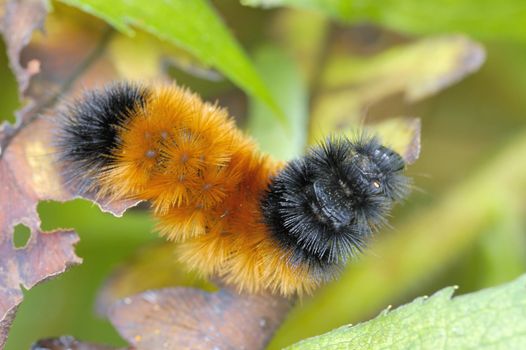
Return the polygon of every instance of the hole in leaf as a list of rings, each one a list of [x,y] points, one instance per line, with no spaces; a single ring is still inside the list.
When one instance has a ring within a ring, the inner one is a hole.
[[[22,224],[17,224],[14,229],[13,240],[14,247],[17,249],[25,248],[31,236],[31,232],[29,228],[26,226]]]

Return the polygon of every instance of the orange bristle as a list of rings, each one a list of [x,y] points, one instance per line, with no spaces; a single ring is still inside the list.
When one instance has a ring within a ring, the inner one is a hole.
[[[161,214],[155,215],[158,219],[157,229],[161,235],[166,237],[170,240],[177,241],[182,241],[192,237],[196,237],[206,233],[208,211],[202,208],[199,208],[195,206],[188,206],[184,207],[173,207],[165,214],[159,215]]]
[[[119,130],[121,145],[114,153],[115,163],[101,175],[102,191],[116,198],[131,198],[151,201],[158,222],[157,231],[169,240],[183,242],[179,247],[180,258],[192,268],[206,276],[221,275],[227,283],[235,284],[241,291],[258,292],[265,288],[287,295],[302,291],[302,284],[290,277],[284,286],[277,288],[274,274],[279,271],[292,274],[281,257],[283,253],[278,245],[271,249],[262,243],[268,240],[269,235],[260,212],[260,197],[267,187],[271,175],[277,171],[281,165],[258,153],[254,142],[240,132],[224,110],[203,102],[195,95],[174,86],[161,86],[153,90],[142,107],[138,109],[126,127]],[[279,258],[269,258],[269,254]]]

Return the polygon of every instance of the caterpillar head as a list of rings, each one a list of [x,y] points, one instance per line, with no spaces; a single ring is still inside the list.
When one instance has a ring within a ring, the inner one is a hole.
[[[374,138],[361,137],[355,140],[346,138],[330,139],[318,146],[313,148],[302,158],[292,161],[274,178],[262,203],[265,219],[271,230],[274,238],[290,253],[290,264],[307,264],[314,277],[325,280],[333,276],[330,272],[340,269],[347,259],[363,249],[368,236],[384,224],[394,202],[401,200],[408,193],[409,181],[403,174],[405,164],[401,156],[392,150],[382,145]]]

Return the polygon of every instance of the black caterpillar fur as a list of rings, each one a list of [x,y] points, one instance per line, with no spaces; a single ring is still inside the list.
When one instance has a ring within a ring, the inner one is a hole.
[[[80,193],[85,194],[93,190],[98,185],[92,181],[97,178],[97,172],[112,164],[112,150],[118,148],[118,128],[126,125],[126,121],[133,115],[135,109],[144,105],[149,93],[146,87],[128,83],[118,83],[106,86],[103,90],[87,91],[81,100],[75,101],[66,106],[57,119],[60,123],[56,137],[55,145],[59,151],[58,162],[62,164],[76,164],[62,169],[62,177],[68,180],[70,185]]]
[[[408,193],[409,181],[403,174],[405,164],[401,156],[392,150],[379,144],[376,138],[361,135],[354,140],[346,138],[331,139],[319,146],[314,148],[305,156],[289,163],[273,180],[262,202],[262,208],[266,223],[275,238],[285,250],[293,252],[290,263],[297,266],[306,264],[315,278],[324,281],[331,279],[344,265],[348,258],[364,248],[368,235],[386,223],[386,218],[394,202],[401,200]]]

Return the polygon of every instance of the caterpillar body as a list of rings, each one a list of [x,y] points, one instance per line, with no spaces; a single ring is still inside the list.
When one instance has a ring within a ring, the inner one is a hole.
[[[87,92],[60,112],[55,143],[62,176],[67,185],[84,194],[92,192],[98,196],[116,199],[136,199],[150,201],[160,235],[179,242],[178,256],[191,268],[206,276],[218,276],[241,291],[255,293],[264,290],[286,296],[311,292],[322,283],[333,278],[351,256],[363,249],[369,235],[383,225],[393,204],[403,198],[408,192],[409,180],[403,173],[405,165],[400,155],[379,143],[377,139],[363,134],[354,138],[334,137],[310,149],[304,157],[282,164],[259,152],[254,142],[240,131],[224,109],[202,101],[197,95],[175,85],[158,85],[148,86],[130,83],[116,83],[102,89]]]

